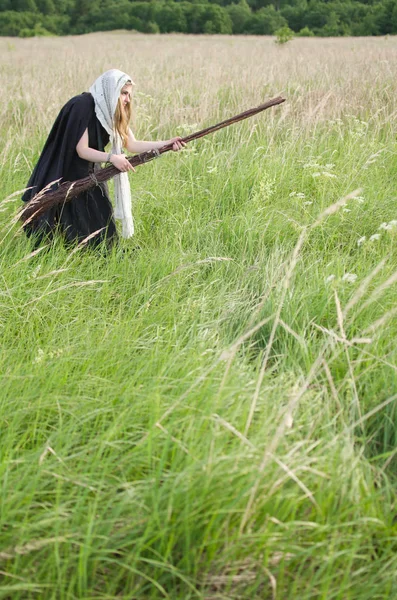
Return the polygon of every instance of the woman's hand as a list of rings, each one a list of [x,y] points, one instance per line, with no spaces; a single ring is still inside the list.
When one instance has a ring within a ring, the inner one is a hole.
[[[110,162],[120,171],[122,172],[126,172],[130,170],[135,171],[134,167],[131,165],[124,154],[112,154],[110,158]]]
[[[178,136],[168,140],[167,144],[173,144],[172,150],[174,151],[178,151],[182,149],[186,146],[186,143],[181,140],[183,139],[179,136]]]

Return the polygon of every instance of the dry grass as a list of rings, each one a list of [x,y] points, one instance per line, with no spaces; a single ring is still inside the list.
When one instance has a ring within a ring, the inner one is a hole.
[[[282,111],[282,119],[291,121],[291,126],[296,127],[339,117],[343,114],[367,114],[381,124],[396,118],[397,104],[397,83],[395,75],[397,60],[397,38],[297,39],[280,48],[271,38],[210,36],[147,36],[123,32],[90,35],[80,37],[0,40],[0,60],[2,74],[0,128],[5,135],[6,144],[3,148],[3,156],[10,141],[23,149],[32,145],[38,136],[44,136],[63,103],[72,96],[86,90],[100,73],[109,68],[116,67],[130,74],[136,83],[135,94],[137,132],[142,138],[182,124],[203,123],[259,104],[268,98],[280,94],[289,99]]]

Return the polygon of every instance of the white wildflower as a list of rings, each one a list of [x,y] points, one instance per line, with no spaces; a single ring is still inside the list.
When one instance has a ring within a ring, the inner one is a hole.
[[[298,192],[294,191],[289,194],[290,199],[291,198],[295,198],[302,199],[306,197],[305,193],[301,192]]]
[[[320,172],[316,172],[312,174],[312,177],[318,177],[323,176],[329,178],[335,178],[338,176],[334,174],[327,171],[322,171]]]
[[[314,161],[309,161],[309,162],[303,165],[304,170],[305,169],[312,168],[318,168],[322,166],[318,163]]]
[[[353,118],[353,123],[354,125],[353,132],[352,132],[354,137],[359,138],[363,137],[367,132],[368,124],[367,122],[360,120],[356,118]]]
[[[37,355],[33,361],[34,364],[37,364],[42,362],[44,358],[44,351],[40,348],[39,347],[37,354]]]
[[[358,239],[357,244],[359,246],[363,244],[366,239],[366,236],[362,236],[362,237]]]
[[[351,212],[351,210],[347,208],[345,208],[344,207],[343,212],[347,213]]]
[[[369,240],[372,241],[378,240],[380,237],[380,235],[381,234],[377,233],[370,236]]]
[[[181,135],[193,133],[197,128],[197,124],[195,123],[189,124],[185,123],[180,125],[176,128],[177,133]]]
[[[304,206],[308,206],[313,204],[313,202],[311,201],[307,201],[303,203]]]
[[[379,226],[379,229],[384,230],[390,230],[397,226],[397,220],[392,220],[388,223],[384,222]]]
[[[332,274],[330,275],[325,279],[326,283],[328,283],[334,280],[336,276],[334,275],[336,274]]]
[[[397,220],[393,220],[388,223],[385,222],[380,225],[379,228],[379,229],[386,230],[391,230],[395,227],[397,226]]]
[[[391,230],[395,227],[397,226],[397,220],[393,220],[388,223],[382,223],[379,227],[379,229],[387,230]]]
[[[275,177],[271,177],[269,173],[264,172],[259,182],[256,192],[254,196],[255,197],[261,200],[265,200],[270,198],[274,194],[276,185],[276,181]]]
[[[352,273],[345,273],[343,277],[342,276],[342,281],[345,281],[349,283],[354,283],[356,280],[357,279],[357,275]]]

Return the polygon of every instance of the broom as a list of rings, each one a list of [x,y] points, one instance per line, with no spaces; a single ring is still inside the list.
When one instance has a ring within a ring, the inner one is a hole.
[[[74,182],[62,182],[56,190],[48,190],[48,186],[36,194],[27,204],[22,210],[19,217],[25,224],[29,223],[43,213],[56,206],[69,201],[92,187],[108,180],[121,172],[114,165],[100,169],[87,177],[78,180]],[[199,138],[203,137],[218,130],[255,115],[260,112],[271,107],[282,103],[286,100],[278,96],[257,107],[248,110],[228,119],[207,128],[191,134],[181,139],[181,141],[187,143]],[[166,152],[172,150],[173,143],[170,143],[158,149],[152,150],[127,158],[130,164],[134,167],[148,162]]]

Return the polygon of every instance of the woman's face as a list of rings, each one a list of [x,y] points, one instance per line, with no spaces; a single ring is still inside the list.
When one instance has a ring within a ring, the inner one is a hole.
[[[120,98],[123,105],[123,106],[127,106],[130,102],[131,100],[132,88],[132,84],[125,84],[121,90],[120,94]]]

